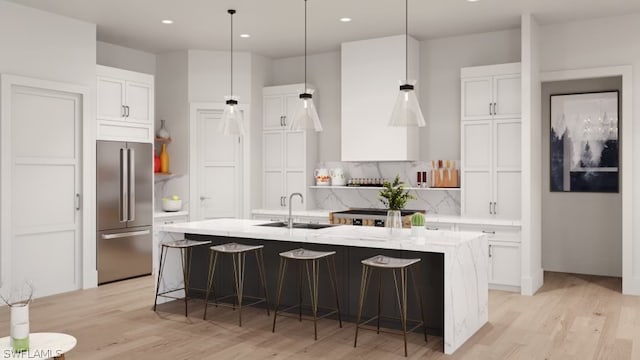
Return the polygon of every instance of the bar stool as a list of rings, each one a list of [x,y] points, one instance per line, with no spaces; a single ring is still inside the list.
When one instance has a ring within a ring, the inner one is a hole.
[[[314,339],[317,340],[317,320],[337,313],[340,328],[342,328],[339,299],[337,288],[335,262],[333,255],[335,255],[335,251],[325,252],[307,250],[303,248],[280,253],[280,260],[278,280],[278,289],[272,332],[275,332],[276,321],[280,304],[282,289],[288,260],[292,260],[298,262],[299,284],[299,303],[282,310],[283,313],[298,306],[299,310],[298,318],[302,322],[302,265],[305,265],[309,289],[314,325]],[[324,315],[318,317],[318,288],[320,260],[325,258],[329,274],[330,281],[334,291],[336,303],[336,308]],[[281,314],[281,316],[286,316],[286,314]]]
[[[210,244],[212,241],[198,241],[185,239],[187,240],[178,240],[161,243],[160,261],[158,275],[158,280],[156,288],[156,293],[153,311],[156,312],[158,297],[170,298],[179,300],[180,298],[166,294],[183,290],[185,291],[184,302],[185,300],[185,318],[188,314],[188,300],[189,282],[191,263],[192,251],[194,247]],[[159,290],[166,261],[166,256],[169,249],[179,249],[181,254],[181,264],[183,275],[183,288],[179,288],[171,290],[164,291],[160,294]]]
[[[218,306],[218,300],[225,299],[231,297],[235,298],[232,306],[235,311],[236,301],[238,305],[239,326],[242,326],[242,314],[243,298],[258,300],[246,306],[250,306],[265,302],[267,310],[267,315],[270,315],[266,282],[266,275],[264,267],[263,249],[264,245],[247,245],[235,243],[229,243],[210,247],[210,258],[208,278],[208,284],[205,302],[205,306],[203,319],[206,319],[210,294],[213,290],[214,303]],[[219,254],[228,254],[232,256],[233,263],[234,287],[235,294],[216,298],[215,293],[215,269]],[[246,254],[251,251],[255,253],[261,283],[264,293],[264,298],[245,296],[243,292],[245,272]],[[227,306],[227,304],[219,304]]]
[[[427,334],[421,293],[418,288],[416,282],[415,274],[413,267],[418,266],[421,259],[407,259],[395,258],[379,255],[361,261],[362,265],[362,277],[360,289],[359,306],[356,324],[354,347],[357,347],[358,330],[361,326],[365,325],[371,321],[377,320],[377,333],[380,334],[381,304],[381,298],[382,272],[391,270],[393,277],[398,304],[400,312],[400,319],[402,326],[402,333],[404,337],[404,355],[407,356],[407,340],[406,336],[408,331],[410,332],[422,326],[424,331],[425,343],[427,340]],[[374,270],[378,270],[378,288],[377,315],[365,321],[360,322],[366,294],[371,277]],[[422,321],[408,320],[419,324],[407,331],[407,271],[410,271],[416,297],[419,304]],[[398,287],[397,270],[400,272],[400,291]]]

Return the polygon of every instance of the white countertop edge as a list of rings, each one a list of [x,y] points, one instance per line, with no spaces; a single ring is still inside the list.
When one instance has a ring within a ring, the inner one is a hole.
[[[188,216],[190,212],[186,211],[179,211],[171,212],[161,211],[158,211],[154,212],[154,219],[158,219],[183,216]]]
[[[165,225],[160,225],[157,230],[172,233],[182,233],[231,237],[319,244],[400,250],[443,253],[485,236],[481,233],[472,232],[428,231],[423,237],[411,237],[411,229],[402,229],[399,236],[390,236],[385,228],[368,227],[336,226],[318,230],[265,227],[256,226],[267,222],[259,220],[227,219],[216,219],[203,221]]]
[[[318,217],[329,218],[330,213],[341,210],[323,210],[319,209],[317,210],[293,210],[291,215],[298,217]],[[288,209],[252,209],[252,215],[267,215],[288,216]]]

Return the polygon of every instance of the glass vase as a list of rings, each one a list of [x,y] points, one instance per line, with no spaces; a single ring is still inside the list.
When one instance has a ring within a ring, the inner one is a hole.
[[[10,305],[10,340],[13,351],[17,353],[25,352],[29,350],[29,306],[28,302],[23,304],[16,304]]]
[[[401,232],[403,226],[402,221],[401,210],[388,210],[387,214],[387,218],[385,223],[385,227],[389,228],[389,232],[392,236]]]
[[[166,128],[165,125],[165,120],[160,120],[161,122],[161,126],[156,133],[156,136],[159,138],[164,139],[168,139],[170,138],[170,134]]]

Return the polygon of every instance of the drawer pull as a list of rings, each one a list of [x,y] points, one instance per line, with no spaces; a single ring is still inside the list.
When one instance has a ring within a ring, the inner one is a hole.
[[[490,231],[482,230],[482,233],[487,234],[495,235],[497,233],[494,231]]]
[[[437,227],[428,227],[426,228],[427,230],[436,231],[440,229]]]

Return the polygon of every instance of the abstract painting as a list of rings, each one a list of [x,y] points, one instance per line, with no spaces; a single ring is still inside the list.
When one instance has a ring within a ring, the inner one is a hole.
[[[551,95],[550,104],[551,129],[550,134],[550,187],[552,192],[596,192],[617,193],[619,189],[619,91]]]

